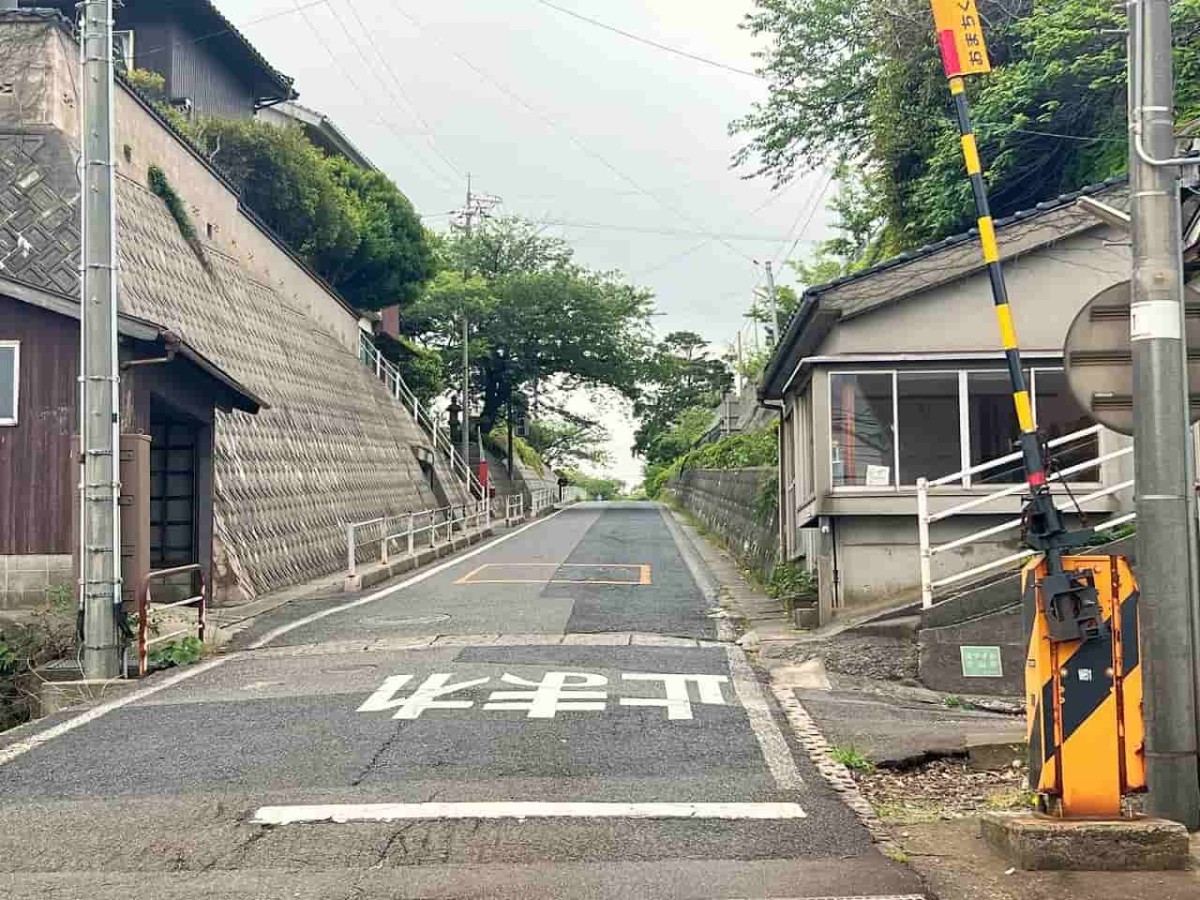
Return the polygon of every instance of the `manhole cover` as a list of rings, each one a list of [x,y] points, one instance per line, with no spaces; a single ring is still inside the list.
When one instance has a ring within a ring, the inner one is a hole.
[[[436,624],[448,621],[452,617],[448,614],[435,614],[435,615],[401,618],[370,617],[361,619],[359,623],[370,626],[400,628]]]

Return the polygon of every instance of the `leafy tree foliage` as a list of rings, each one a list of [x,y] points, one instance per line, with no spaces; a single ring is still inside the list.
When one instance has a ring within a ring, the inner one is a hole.
[[[663,464],[689,448],[675,449],[680,441],[693,430],[699,414],[691,413],[687,429],[679,431],[683,415],[694,409],[702,409],[705,417],[704,428],[693,437],[693,441],[702,434],[722,396],[732,385],[732,375],[725,362],[708,356],[708,342],[695,332],[680,331],[670,333],[657,344],[644,374],[645,385],[642,394],[635,402],[633,411],[640,424],[635,434],[634,453],[645,458],[648,464]]]
[[[254,120],[205,119],[180,126],[229,178],[246,203],[306,261],[359,309],[376,309],[413,300],[433,273],[434,259],[423,228],[410,202],[384,174],[360,168],[344,159],[327,157],[297,128],[281,127]]]
[[[576,416],[550,415],[529,422],[526,440],[539,454],[551,468],[557,469],[585,462],[602,465],[610,461],[605,445],[609,439],[609,434],[599,423]]]
[[[590,499],[596,499],[608,501],[613,500],[620,496],[624,489],[624,483],[615,479],[587,475],[577,469],[569,468],[562,472],[570,484],[578,487],[584,490]]]
[[[448,366],[455,367],[462,354],[461,331],[464,315],[469,323],[472,376],[484,400],[478,423],[486,434],[495,426],[508,400],[537,384],[553,383],[562,390],[609,387],[631,398],[637,394],[649,343],[650,294],[622,282],[615,273],[590,271],[574,261],[571,249],[563,241],[541,235],[537,227],[518,218],[487,221],[470,235],[458,233],[440,241],[436,250],[443,267],[405,317],[405,327],[422,342],[443,352]]]
[[[744,27],[768,41],[760,66],[769,83],[769,97],[731,127],[748,138],[736,161],[778,184],[830,160],[843,160],[842,192],[833,204],[845,231],[817,261],[828,276],[831,262],[841,273],[970,226],[972,204],[927,0],[758,0]],[[970,80],[969,90],[996,214],[1002,216],[1081,185],[1120,173],[1125,168],[1125,7],[1114,0],[978,0],[995,71]],[[1200,113],[1200,0],[1173,2],[1179,120],[1190,120]]]

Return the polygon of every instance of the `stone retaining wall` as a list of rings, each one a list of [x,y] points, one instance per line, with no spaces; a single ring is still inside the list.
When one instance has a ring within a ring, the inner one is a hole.
[[[776,489],[776,469],[763,467],[731,470],[689,469],[668,483],[666,489],[671,497],[721,539],[742,564],[764,581],[769,578],[779,556],[780,550],[777,503],[769,500],[768,495]],[[765,508],[770,508],[766,517],[760,512]]]

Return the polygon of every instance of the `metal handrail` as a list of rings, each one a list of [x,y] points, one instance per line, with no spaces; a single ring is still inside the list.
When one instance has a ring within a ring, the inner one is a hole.
[[[199,581],[199,593],[186,599],[158,606],[163,610],[199,603],[196,628],[198,640],[204,642],[207,619],[207,593],[203,567],[197,563],[148,572],[137,587],[138,612],[139,616],[137,642],[139,676],[147,675],[149,646],[189,633],[191,629],[187,628],[153,638],[149,638],[149,616],[151,600],[150,582],[186,573],[197,573]]]
[[[1014,452],[998,458],[989,462],[982,463],[939,478],[927,481],[930,488],[946,485],[956,481],[960,482],[965,478],[1021,460],[1023,455],[1019,452]],[[1053,449],[1100,433],[1104,427],[1100,425],[1095,425],[1049,441],[1046,445]]]
[[[415,421],[430,437],[436,450],[442,453],[449,461],[452,474],[464,482],[468,490],[473,496],[482,498],[485,492],[483,485],[459,450],[450,439],[448,432],[437,425],[427,409],[407,385],[399,371],[379,350],[365,332],[360,331],[360,358],[363,364],[374,371],[376,375],[385,385],[394,398],[409,408]]]
[[[1020,454],[1011,454],[996,460],[933,480],[921,478],[917,482],[917,508],[922,604],[925,609],[932,606],[935,589],[967,580],[981,574],[1027,559],[1036,553],[1032,550],[1024,550],[937,580],[932,577],[932,559],[936,554],[948,552],[1020,527],[1024,519],[1019,516],[940,544],[932,544],[930,537],[930,525],[953,516],[1020,493],[1027,488],[1022,484],[1015,484],[934,513],[929,510],[930,489],[963,479],[973,473],[990,469],[1020,459]],[[1107,462],[1133,454],[1132,446],[1107,452],[1060,470],[1049,476],[1048,481],[1063,482],[1071,475],[1097,468]],[[1082,504],[1132,488],[1135,481],[1129,479],[1088,492],[1075,499],[1075,503]],[[1059,447],[1099,433],[1103,426],[1096,425],[1051,441],[1049,447]],[[1092,529],[1097,532],[1107,530],[1135,519],[1136,513],[1116,515]]]
[[[390,562],[392,543],[402,542],[407,556],[416,552],[418,536],[428,535],[427,547],[436,547],[444,535],[444,542],[452,541],[455,530],[465,534],[471,528],[487,528],[491,522],[491,500],[486,497],[466,503],[402,514],[398,516],[387,516],[346,524],[347,546],[347,573],[352,578],[357,575],[357,551],[360,544],[360,531],[379,525],[379,535],[371,540],[379,542],[379,559],[385,565]],[[391,529],[392,522],[404,522],[405,526],[396,530]]]

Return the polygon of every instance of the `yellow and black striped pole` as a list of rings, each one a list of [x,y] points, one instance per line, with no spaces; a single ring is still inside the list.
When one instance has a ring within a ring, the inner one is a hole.
[[[996,317],[999,327],[1012,389],[1014,405],[1021,434],[1020,441],[1027,482],[1035,493],[1046,488],[1045,464],[1037,434],[1028,388],[1022,366],[1018,342],[1003,271],[977,143],[973,130],[964,81],[960,74],[949,78],[950,89],[953,96],[966,166],[973,192],[982,253],[989,275]]]

